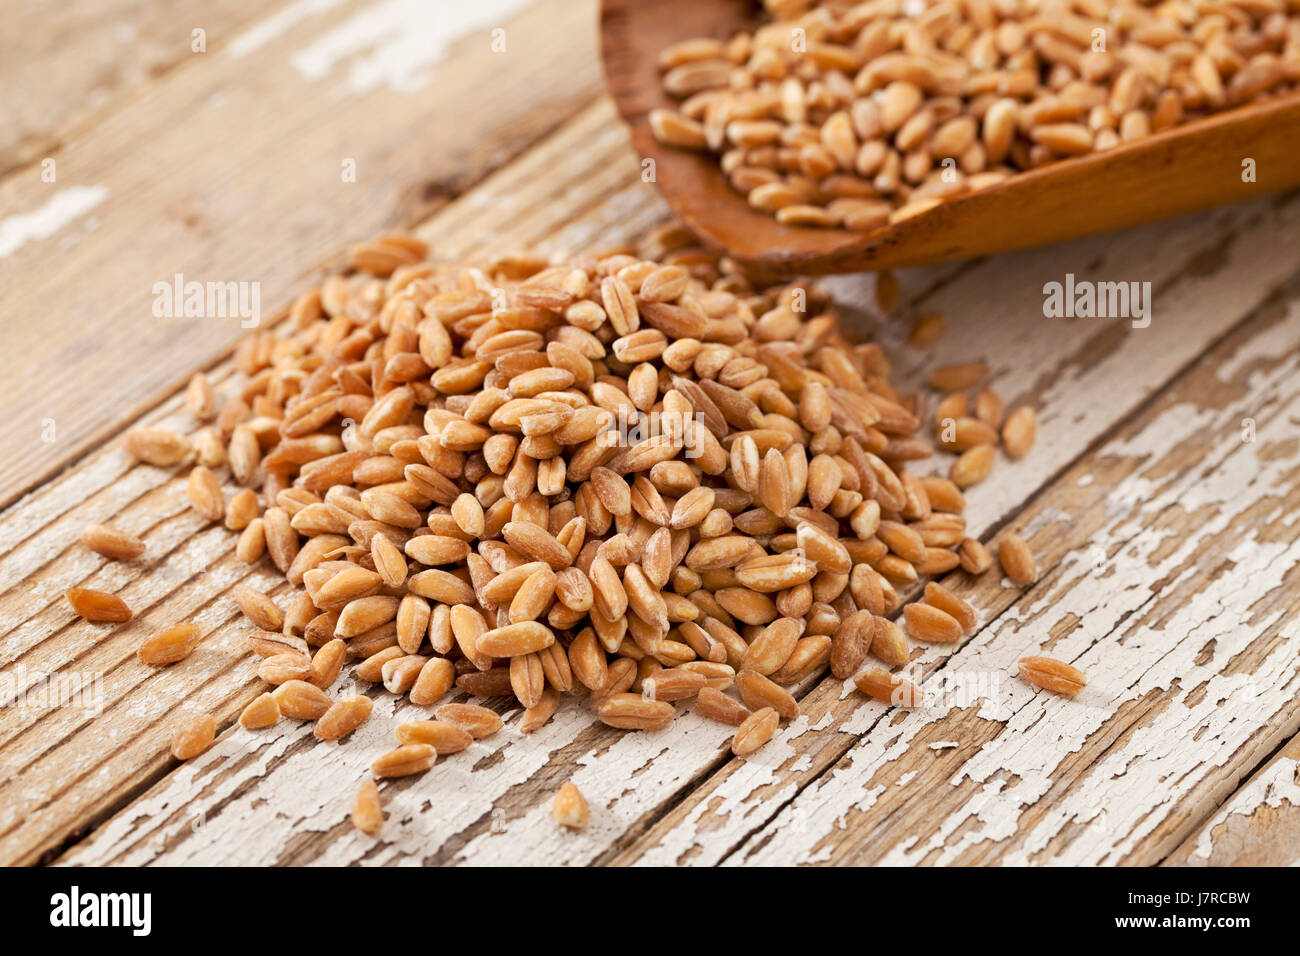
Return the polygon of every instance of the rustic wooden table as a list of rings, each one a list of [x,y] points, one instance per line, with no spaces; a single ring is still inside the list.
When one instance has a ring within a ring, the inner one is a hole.
[[[276,587],[273,569],[236,562],[231,534],[198,521],[172,473],[133,464],[114,439],[135,422],[188,424],[176,390],[196,368],[226,381],[239,321],[155,318],[153,284],[174,278],[259,282],[267,322],[352,242],[385,228],[414,227],[445,258],[532,246],[553,254],[628,239],[665,217],[600,87],[592,2],[501,0],[462,6],[402,0],[67,1],[54,18],[41,3],[5,0],[0,48],[0,350],[9,364],[0,386],[0,862],[89,864],[454,863],[928,863],[1222,864],[1300,861],[1300,586],[1300,196],[1273,196],[1177,221],[996,259],[904,272],[900,319],[874,313],[871,276],[832,283],[858,325],[890,348],[902,382],[918,382],[933,364],[983,356],[1004,399],[1038,407],[1039,445],[969,495],[975,534],[1017,528],[1038,553],[1043,576],[1027,592],[958,573],[950,583],[983,612],[980,630],[956,650],[919,655],[935,704],[913,712],[893,711],[820,678],[800,689],[802,714],[751,760],[730,759],[726,729],[688,714],[659,733],[619,734],[573,703],[528,738],[511,727],[425,776],[386,787],[388,822],[375,842],[346,821],[356,782],[404,706],[380,694],[374,719],[346,745],[317,744],[303,724],[248,735],[232,721],[260,688],[229,590],[236,581]],[[1123,321],[1044,319],[1042,286],[1065,276],[1152,282],[1155,312],[1147,329]],[[1015,659],[1039,649],[1085,668],[1090,686],[1074,702],[1035,691],[1010,676]],[[139,633],[187,616],[207,632],[198,653],[159,674],[135,661]],[[61,592],[79,584],[123,593],[139,618],[118,629],[74,619]],[[84,525],[109,520],[147,538],[141,562],[108,563],[77,543]],[[213,750],[181,767],[166,752],[178,723],[195,709],[217,713],[223,729]],[[549,819],[551,793],[571,777],[589,798],[593,821],[581,835],[559,831]],[[922,309],[946,312],[950,332],[925,353],[905,345],[906,318]],[[48,706],[44,691],[83,680],[91,692],[72,705]]]

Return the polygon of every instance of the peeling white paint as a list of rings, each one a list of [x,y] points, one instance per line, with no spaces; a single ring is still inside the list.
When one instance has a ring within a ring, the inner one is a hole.
[[[239,35],[231,43],[229,48],[232,55],[236,57],[246,56],[312,17],[327,12],[344,4],[348,0],[296,0]]]
[[[596,729],[578,701],[567,701],[550,725],[525,739],[511,728],[442,763],[420,779],[383,784],[387,823],[378,843],[353,832],[346,820],[356,785],[373,755],[392,745],[391,726],[408,715],[383,696],[370,723],[344,745],[314,745],[305,726],[284,724],[257,737],[235,730],[205,756],[174,773],[70,854],[72,862],[261,863],[277,860],[301,834],[321,834],[320,842],[294,856],[316,862],[418,863],[435,857],[457,862],[587,862],[599,858],[670,798],[688,788],[723,753],[730,731],[687,714],[658,734],[616,734]],[[715,862],[756,830],[744,853],[769,836],[774,859],[829,860],[834,848],[821,835],[843,836],[855,823],[853,810],[887,799],[898,775],[876,773],[903,758],[942,711],[897,719],[875,702],[864,701],[843,719],[829,712],[791,722],[768,747],[733,772],[711,780],[699,803],[640,862]],[[1186,301],[1188,325],[1139,340],[1147,345],[1111,354],[1045,395],[1039,421],[1056,418],[1066,431],[1048,436],[1044,425],[1035,455],[1008,467],[1008,487],[974,489],[975,528],[1014,513],[1020,501],[1129,411],[1141,393],[1117,387],[1140,377],[1144,390],[1162,382],[1253,303],[1284,266],[1250,250],[1295,227],[1298,203],[1281,206],[1283,221],[1244,236],[1231,287],[1217,281],[1213,297],[1199,279],[1180,280],[1171,301]],[[1160,628],[1130,628],[1123,638],[1127,671],[1101,668],[1085,699],[1067,703],[1010,683],[1004,699],[980,701],[980,716],[1015,724],[1016,744],[1005,757],[1025,774],[1015,782],[983,752],[953,775],[949,784],[979,787],[962,812],[989,836],[1023,811],[1021,797],[1040,789],[1048,771],[1129,688],[1130,671],[1160,687],[1185,670],[1178,660],[1162,665],[1168,639]],[[1177,557],[1152,568],[1144,563],[1166,537],[1124,528],[1125,507],[1144,500],[1136,486],[1106,503],[1114,565],[1143,578],[1138,588],[1122,589],[1059,646],[1059,654],[1083,654],[1130,609],[1142,609],[1152,575]],[[998,668],[1042,638],[1024,608],[1013,608],[966,646],[949,667],[975,671]],[[1191,240],[1184,227],[1154,227],[1133,237],[1106,237],[1118,257],[1146,254],[1153,270],[1177,268]],[[809,753],[792,745],[840,731],[868,736],[801,794],[793,774],[814,769]],[[636,184],[613,193],[613,222],[585,218],[564,229],[564,242],[584,242],[624,216],[655,218],[659,209]],[[581,835],[561,831],[549,817],[549,797],[570,777],[579,783],[592,806],[592,826]],[[1142,735],[1111,773],[1116,792],[1149,785],[1141,760],[1159,758],[1161,742]],[[1043,336],[1016,348],[1025,369],[1041,369],[1087,337],[1076,327],[1045,348]],[[1068,821],[1100,827],[1096,806],[1055,807],[1033,842],[1041,846]],[[1234,711],[1227,727],[1200,720],[1224,741],[1258,727],[1258,716],[1273,700],[1260,698],[1253,713]],[[1242,609],[1218,592],[1198,605],[1207,634]],[[1257,594],[1275,579],[1246,556],[1233,586]],[[980,324],[994,353],[1018,334],[1003,321]],[[1067,558],[1061,587],[1095,572],[1090,563]],[[492,809],[505,802],[517,808],[500,833],[492,833]],[[1089,246],[1072,246],[1041,254],[1057,273],[1060,256],[1082,256]],[[894,849],[904,859],[928,852],[916,835]],[[1213,420],[1190,416],[1164,422],[1203,429]],[[1119,573],[1096,581],[1090,596],[1115,588]],[[1214,695],[1241,690],[1232,680],[1213,684]],[[1003,383],[1027,372],[999,373],[998,390],[1015,397]],[[1234,646],[1225,641],[1213,657],[1220,663]],[[128,707],[152,708],[156,703],[129,698]],[[1110,842],[1127,832],[1112,820]],[[988,283],[990,267],[977,269],[977,282]],[[1035,272],[1020,259],[1020,281]],[[1186,772],[1176,759],[1163,772]],[[959,284],[959,298],[979,291]],[[995,266],[1004,280],[1010,259]]]
[[[1300,766],[1295,759],[1280,758],[1240,789],[1201,829],[1190,859],[1208,862],[1212,859],[1215,837],[1219,828],[1229,823],[1232,817],[1249,818],[1262,807],[1280,808],[1286,805],[1300,808],[1300,782],[1296,779]]]
[[[1253,617],[1250,608],[1260,597],[1282,587],[1282,577],[1300,561],[1300,540],[1264,541],[1249,533],[1227,553],[1236,565],[1208,578],[1197,557],[1219,536],[1233,536],[1243,510],[1284,488],[1280,479],[1298,466],[1296,455],[1261,461],[1253,447],[1231,439],[1213,442],[1199,466],[1154,481],[1137,472],[1115,491],[1132,509],[1101,529],[1097,541],[1114,556],[1115,580],[1133,582],[1125,587],[1093,579],[1091,562],[1072,554],[1054,571],[1052,584],[1027,603],[1014,607],[957,653],[967,667],[1011,670],[1021,653],[1033,647],[1054,621],[1077,616],[1082,625],[1056,644],[1053,655],[1079,664],[1089,676],[1089,688],[1073,702],[1014,681],[1004,730],[963,765],[952,784],[977,783],[980,791],[955,812],[949,811],[925,837],[898,844],[877,859],[883,864],[913,864],[936,853],[937,862],[954,861],[967,849],[1016,836],[1017,848],[1000,856],[1002,863],[1030,863],[1072,823],[1086,825],[1065,844],[1052,847],[1053,862],[1091,864],[1119,862],[1162,822],[1188,787],[1230,761],[1267,716],[1284,712],[1300,688],[1299,622],[1275,614]],[[900,751],[875,732],[808,789],[727,862],[739,864],[814,862],[850,812],[869,811],[880,795],[863,784],[887,770]],[[1157,690],[1175,693],[1171,703],[1152,711],[1134,738],[1111,747],[1032,825],[1022,818],[1054,785],[1057,765],[1110,720],[1120,706]],[[1157,461],[1192,435],[1217,436],[1230,432],[1240,404],[1213,411],[1173,405],[1126,442],[1115,442],[1107,451]],[[1300,394],[1278,402],[1300,375],[1300,360],[1293,359],[1259,375],[1247,400],[1270,407],[1259,423],[1261,443],[1291,434],[1300,412]],[[1219,510],[1170,548],[1166,535],[1146,532],[1154,518],[1172,508],[1188,510],[1210,505]],[[1252,673],[1221,674],[1223,667],[1270,629],[1285,638]],[[1147,583],[1164,578],[1165,593],[1198,578],[1185,598],[1148,625],[1142,615],[1156,603]],[[918,711],[888,730],[908,743],[929,725],[933,716]],[[1273,333],[1296,342],[1300,326],[1300,303]],[[1196,659],[1211,641],[1215,650],[1203,664]],[[1201,684],[1206,690],[1200,700],[1188,699]]]
[[[976,784],[974,796],[929,836],[912,838],[892,848],[888,862],[914,862],[934,850],[947,860],[972,843],[1017,835],[1021,816],[1049,788],[1052,768],[1107,720],[1119,703],[1171,682],[1205,675],[1216,691],[1243,701],[1241,710],[1219,714],[1206,703],[1219,762],[1228,759],[1250,720],[1274,701],[1246,696],[1245,677],[1220,678],[1216,669],[1259,628],[1241,628],[1241,602],[1266,591],[1294,556],[1282,545],[1278,553],[1262,553],[1235,574],[1190,603],[1180,619],[1159,629],[1129,626],[1116,645],[1095,643],[1151,603],[1149,581],[1188,561],[1204,537],[1220,531],[1229,514],[1153,566],[1149,557],[1166,539],[1144,531],[1153,515],[1196,497],[1218,501],[1270,485],[1274,475],[1239,465],[1242,448],[1223,448],[1209,486],[1198,474],[1163,487],[1138,473],[1106,497],[1111,522],[1102,538],[1118,580],[1136,580],[1140,586],[1116,588],[1109,577],[1082,587],[1095,573],[1091,560],[1072,553],[1055,572],[1061,581],[1025,606],[1012,608],[965,646],[949,668],[1009,673],[1016,659],[1041,641],[1043,610],[1078,614],[1084,623],[1056,646],[1055,655],[1079,660],[1092,677],[1088,693],[1076,701],[1062,701],[1010,679],[999,698],[978,701],[980,717],[1006,722],[1004,745],[983,747],[949,780],[952,786]],[[473,864],[512,862],[580,864],[598,859],[634,824],[683,787],[726,746],[729,730],[687,714],[659,733],[618,735],[565,760],[571,767],[544,786],[532,779],[548,767],[554,753],[592,725],[581,705],[568,700],[552,723],[528,740],[510,736],[489,742],[501,755],[481,769],[453,756],[387,802],[392,815],[378,849],[356,834],[329,840],[314,858],[321,862],[419,862],[452,839],[438,859]],[[728,775],[675,827],[641,855],[638,863],[717,862],[751,830],[757,851],[746,847],[728,862],[814,862],[828,858],[826,835],[842,832],[897,785],[869,781],[912,750],[917,736],[945,711],[880,720],[884,706],[868,700],[840,722],[830,712],[790,722],[772,743]],[[321,755],[318,748],[269,760],[253,787],[246,772],[232,775],[249,792],[227,803],[205,830],[160,853],[146,840],[170,808],[210,805],[219,797],[171,779],[72,858],[87,862],[270,862],[297,832],[330,829],[345,819],[351,795],[367,761],[387,743],[393,719],[377,713],[363,737]],[[1087,827],[1073,845],[1111,860],[1162,818],[1148,808],[1098,819],[1109,789],[1158,795],[1160,775],[1185,771],[1185,754],[1162,752],[1159,745],[1184,740],[1187,719],[1178,705],[1163,716],[1170,723],[1099,766],[1095,776],[1104,783],[1059,803],[1027,837],[1015,859],[1026,859],[1069,823]],[[1176,405],[1114,454],[1156,459],[1188,434],[1203,434],[1236,410],[1194,414]],[[793,742],[832,729],[866,736],[844,759],[802,792],[791,774],[811,766]],[[571,777],[592,804],[592,825],[580,835],[560,831],[549,818],[549,795]],[[535,798],[497,834],[488,825],[494,805],[518,786],[536,790]],[[1189,662],[1212,633],[1221,642],[1213,660],[1196,671]],[[1283,661],[1269,662],[1281,669],[1263,681],[1271,694],[1290,694]],[[1048,530],[1069,516],[1048,508],[1030,524]],[[1271,438],[1285,414],[1261,423],[1261,438]],[[1275,389],[1296,371],[1282,368],[1270,380]],[[1179,641],[1177,628],[1201,630],[1194,640]],[[314,780],[311,796],[299,794],[304,773]],[[1091,439],[1083,431],[1072,436],[1083,446]],[[769,823],[773,807],[788,806]]]
[[[110,194],[108,189],[101,185],[89,186],[74,186],[59,190],[39,208],[30,212],[12,215],[0,221],[0,260],[16,252],[28,242],[49,238],[69,224],[104,202]]]
[[[291,56],[292,66],[308,81],[321,81],[345,63],[347,74],[342,92],[359,95],[383,88],[405,93],[415,92],[425,87],[431,79],[430,68],[445,56],[455,41],[482,30],[485,49],[491,43],[487,30],[503,27],[507,18],[530,4],[533,0],[477,0],[473,3],[456,3],[449,0],[386,0],[366,7]],[[521,36],[514,42],[526,42]]]

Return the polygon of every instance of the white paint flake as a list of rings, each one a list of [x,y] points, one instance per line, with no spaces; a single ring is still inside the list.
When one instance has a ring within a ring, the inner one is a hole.
[[[331,10],[342,5],[348,0],[296,0],[238,36],[231,43],[229,49],[234,57],[243,57],[255,51],[309,18]]]
[[[1300,414],[1300,396],[1278,402],[1300,375],[1300,356],[1278,364],[1272,350],[1273,366],[1257,375],[1250,394],[1221,409],[1173,404],[1127,441],[1109,444],[1106,453],[1157,462],[1195,435],[1210,437],[1204,458],[1195,468],[1155,479],[1138,470],[1113,490],[1112,521],[1099,530],[1094,542],[1112,556],[1113,575],[1098,578],[1089,556],[1071,553],[1053,572],[1053,583],[1027,604],[1014,606],[959,651],[964,668],[1006,671],[1059,620],[1076,617],[1080,624],[1054,644],[1053,655],[1077,663],[1089,676],[1089,688],[1074,701],[1064,700],[1017,681],[1007,684],[1009,712],[998,716],[1004,728],[961,768],[950,783],[978,790],[922,837],[899,842],[877,859],[884,864],[955,861],[968,849],[1016,838],[1015,848],[1001,855],[1001,863],[1030,863],[1051,845],[1053,862],[1093,864],[1118,863],[1166,819],[1187,789],[1233,759],[1266,715],[1285,712],[1300,687],[1299,621],[1251,611],[1262,597],[1284,587],[1283,578],[1300,560],[1300,541],[1261,535],[1242,523],[1240,511],[1285,491],[1297,454],[1260,458],[1255,448],[1283,440]],[[738,864],[815,863],[850,815],[868,811],[881,797],[866,781],[886,777],[890,766],[935,719],[917,710],[882,735],[880,726],[726,862]],[[1138,733],[1109,749],[1041,815],[1026,824],[1024,814],[1058,785],[1059,765],[1111,721],[1119,709],[1155,692],[1164,692],[1169,703],[1149,709]],[[1220,438],[1250,402],[1269,407],[1259,424],[1259,446]],[[1251,672],[1224,672],[1224,667],[1271,630],[1282,640]],[[1162,513],[1202,509],[1206,515],[1191,534],[1153,531]],[[1208,577],[1201,558],[1207,548],[1240,534],[1218,573]],[[1265,338],[1294,341],[1300,324],[1300,303]],[[1270,783],[1272,800],[1295,797],[1294,766]],[[1181,597],[1155,612],[1155,583]],[[1278,725],[1275,733],[1288,736],[1296,728]],[[1057,843],[1068,826],[1071,839]]]
[[[1295,759],[1282,758],[1277,760],[1238,791],[1207,823],[1200,832],[1191,859],[1209,862],[1212,857],[1216,832],[1234,816],[1248,818],[1262,807],[1280,808],[1285,805],[1300,807],[1300,782],[1297,778],[1300,766]]]
[[[507,17],[529,5],[533,0],[477,0],[473,3],[460,3],[449,0],[384,0],[359,12],[291,56],[291,64],[306,80],[321,81],[346,63],[347,76],[343,92],[360,95],[381,88],[407,93],[423,89],[431,79],[430,67],[443,58],[456,41],[471,34],[503,26]],[[486,32],[482,38],[485,48],[491,41]]]
[[[724,754],[730,730],[687,713],[661,732],[619,735],[597,727],[579,701],[567,700],[551,723],[526,739],[510,727],[415,779],[383,784],[387,822],[378,842],[356,834],[345,820],[356,785],[373,755],[392,745],[391,725],[407,713],[382,696],[370,723],[343,745],[314,744],[304,726],[287,724],[256,736],[234,730],[211,752],[162,781],[68,855],[71,862],[264,863],[284,858],[316,863],[581,863],[608,857],[675,798],[692,791],[655,845],[639,848],[638,862],[697,863],[756,860],[815,863],[832,859],[836,840],[863,839],[859,811],[898,797],[903,758],[927,744],[943,711],[897,715],[873,700],[792,721],[759,753],[701,781]],[[1108,566],[1101,572],[1087,556],[1072,555],[1051,570],[1053,583],[997,618],[948,662],[947,669],[1001,673],[1070,614],[1080,618],[1052,652],[1083,664],[1092,681],[1078,701],[1063,701],[1009,679],[998,696],[974,704],[980,718],[1004,723],[1002,750],[985,747],[932,792],[941,800],[955,787],[973,794],[941,821],[940,846],[912,834],[890,848],[890,860],[946,858],[1015,830],[1053,772],[1121,704],[1149,691],[1207,677],[1204,701],[1177,698],[1115,747],[1110,762],[1081,770],[1079,793],[1055,804],[1027,836],[1019,860],[1082,826],[1067,856],[1107,860],[1183,809],[1178,800],[1214,768],[1238,760],[1273,711],[1298,689],[1286,642],[1248,674],[1219,675],[1246,644],[1280,623],[1275,615],[1253,615],[1251,601],[1269,592],[1296,559],[1295,548],[1248,533],[1271,517],[1255,515],[1222,580],[1189,601],[1185,614],[1147,621],[1156,581],[1171,589],[1192,580],[1197,550],[1225,532],[1233,510],[1211,517],[1184,542],[1152,522],[1189,501],[1259,503],[1288,474],[1281,458],[1262,471],[1236,458],[1254,451],[1216,443],[1187,475],[1159,478],[1136,469],[1098,504]],[[999,470],[1007,479],[971,490],[973,532],[1018,513],[1026,496],[1058,473],[1251,308],[1295,266],[1261,253],[1295,229],[1298,205],[1278,204],[1278,221],[1260,221],[1262,206],[1238,207],[1194,231],[1177,224],[1001,259],[946,290],[953,315],[965,313],[995,270],[1006,302],[997,322],[976,326],[999,365],[993,384],[1011,402],[1028,393],[1040,400],[1040,443],[1034,454]],[[1039,329],[1024,333],[1027,282],[1071,259],[1113,247],[1114,262],[1141,261],[1153,280],[1169,278],[1234,216],[1241,218],[1231,281],[1178,276],[1161,307],[1178,326],[1156,324],[1121,348],[1060,366],[1091,334],[1082,328],[1052,329],[1050,349]],[[1209,440],[1222,421],[1190,405],[1171,407],[1117,454],[1152,464],[1180,441]],[[592,826],[582,834],[565,833],[549,817],[549,796],[570,777],[579,783],[592,808]],[[861,736],[848,754],[817,776],[821,754],[807,745],[843,733]],[[649,217],[643,193],[630,184],[608,206],[616,212]],[[1297,413],[1272,407],[1261,417],[1260,448],[1278,439],[1278,422]],[[594,215],[566,226],[568,238],[600,233],[609,223]],[[1254,396],[1276,395],[1278,374],[1264,375]],[[1188,662],[1208,642],[1216,645],[1208,663]],[[1076,592],[1052,614],[1052,600]],[[43,542],[26,544],[30,560]]]
[[[32,212],[10,216],[0,221],[0,260],[16,252],[29,241],[45,239],[54,235],[69,224],[104,202],[109,197],[109,190],[101,185],[89,186],[75,186],[60,190],[40,207]]]

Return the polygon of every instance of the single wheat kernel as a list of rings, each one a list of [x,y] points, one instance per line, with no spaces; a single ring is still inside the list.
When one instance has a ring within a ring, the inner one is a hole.
[[[1086,678],[1082,671],[1066,663],[1052,658],[1037,656],[1022,658],[1018,663],[1018,671],[1020,676],[1037,686],[1055,693],[1073,697],[1086,686]]]
[[[377,785],[372,779],[364,779],[360,785],[355,797],[351,818],[353,826],[370,836],[376,836],[382,828],[383,820],[382,804]]]
[[[1038,575],[1036,562],[1029,546],[1023,538],[1013,532],[1007,532],[999,542],[998,556],[1004,571],[1013,583],[1021,588],[1034,583]]]
[[[138,537],[105,524],[97,524],[86,527],[82,533],[82,541],[90,549],[108,558],[123,561],[131,560],[143,554],[146,546]]]
[[[177,759],[183,761],[189,760],[202,754],[212,745],[215,739],[216,723],[212,716],[205,714],[193,719],[181,728],[173,740],[170,753]]]
[[[587,826],[590,815],[588,804],[576,785],[570,780],[557,793],[553,802],[553,816],[558,824],[569,829],[580,830]]]

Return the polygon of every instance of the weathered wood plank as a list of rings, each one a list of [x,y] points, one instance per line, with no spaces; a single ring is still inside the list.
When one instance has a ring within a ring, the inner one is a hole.
[[[244,634],[227,626],[236,614],[227,595],[230,587],[244,579],[267,588],[276,581],[264,568],[253,571],[233,559],[229,531],[208,527],[189,512],[182,487],[166,473],[150,468],[133,468],[117,448],[103,452],[29,512],[36,521],[51,508],[59,512],[33,536],[5,554],[3,580],[20,583],[3,598],[6,721],[0,739],[0,786],[13,791],[0,814],[0,847],[6,858],[30,862],[119,800],[121,793],[149,785],[170,762],[165,751],[179,721],[195,707],[219,709],[232,695],[243,701],[255,692],[250,673],[231,668],[245,656]],[[132,655],[143,637],[181,619],[198,623],[206,638],[186,668],[158,672],[139,664]],[[78,581],[120,593],[138,615],[126,628],[92,625],[71,617],[61,591]],[[77,544],[79,527],[109,519],[144,535],[150,544],[146,557],[126,565],[103,561]],[[49,687],[70,685],[88,688],[75,698],[49,700]]]
[[[158,402],[196,367],[212,363],[244,332],[238,317],[155,318],[155,286],[182,274],[187,281],[256,284],[265,318],[307,282],[305,275],[353,241],[388,227],[413,225],[593,100],[601,87],[594,51],[593,2],[507,0],[461,6],[387,0],[362,6],[317,3],[296,23],[276,19],[209,51],[199,66],[176,70],[68,141],[61,153],[56,184],[43,183],[35,166],[0,181],[0,287],[0,351],[24,357],[0,383],[0,411],[12,426],[0,434],[0,503],[7,503]],[[493,52],[494,29],[504,29],[505,52]]]
[[[423,779],[384,788],[392,826],[378,846],[350,834],[344,817],[355,783],[387,733],[381,720],[351,745],[283,764],[268,754],[298,752],[308,741],[303,728],[286,728],[258,741],[269,753],[231,769],[218,750],[153,789],[67,858],[72,862],[229,862],[254,852],[260,862],[584,862],[606,859],[664,814],[664,809],[724,761],[725,732],[688,714],[660,733],[619,735],[593,724],[578,704],[569,704],[553,724],[524,742],[510,728],[475,752],[477,759],[450,759]],[[1043,421],[1065,429],[1027,460],[1003,470],[1012,489],[980,488],[973,493],[978,526],[987,527],[1015,513],[1019,505],[1247,312],[1295,266],[1260,255],[1300,219],[1300,203],[1253,206],[1200,217],[1191,230],[1185,222],[982,264],[939,289],[933,299],[944,305],[981,300],[979,292],[996,282],[1002,309],[952,307],[954,328],[965,328],[964,339],[985,341],[1006,395],[1031,388],[1015,378],[1018,363],[1028,363],[1056,388],[1044,388]],[[1041,306],[1041,276],[1090,263],[1100,275],[1136,268],[1162,288],[1169,320],[1141,333],[1142,355],[1113,341],[1115,329],[1025,319]],[[547,819],[550,793],[572,775],[594,807],[592,826],[582,835],[558,834]],[[1189,261],[1207,267],[1213,257],[1240,280],[1231,287],[1187,268]],[[297,794],[307,766],[318,784],[307,801]],[[955,334],[938,352],[944,362],[962,351]],[[1102,383],[1110,387],[1103,401],[1084,401]],[[200,814],[208,823],[196,833],[187,822]],[[757,819],[777,808],[756,801]],[[1143,384],[1118,391],[1115,381],[1139,381]],[[909,275],[912,284],[924,284],[926,271]],[[863,301],[849,285],[841,294]],[[578,232],[578,221],[560,232]]]
[[[933,706],[905,714],[819,687],[805,702],[805,716],[759,757],[716,775],[633,847],[624,860],[761,863],[985,863],[1150,864],[1161,860],[1268,753],[1300,725],[1300,655],[1296,652],[1300,527],[1292,517],[1300,500],[1300,445],[1293,426],[1300,409],[1300,283],[1231,335],[1110,440],[1070,469],[1014,521],[1039,555],[1041,579],[1023,595],[993,579],[964,583],[960,591],[985,612],[985,627],[954,653],[928,652],[918,660],[938,696]],[[1089,687],[1074,701],[1046,694],[1011,676],[1018,657],[1039,652],[1073,662],[1089,675]],[[1244,421],[1258,429],[1254,441],[1242,441]]]
[[[19,689],[38,685],[46,671],[84,673],[100,678],[104,716],[96,720],[72,708],[49,715],[34,707],[0,737],[1,790],[10,813],[0,820],[0,850],[7,860],[32,860],[72,832],[94,822],[100,812],[175,766],[161,756],[175,720],[157,702],[186,700],[196,689],[216,685],[201,702],[227,722],[257,689],[242,651],[243,626],[227,627],[231,605],[225,593],[243,572],[229,563],[230,538],[212,530],[191,547],[187,540],[201,527],[186,514],[180,483],[163,471],[133,466],[118,450],[108,447],[9,509],[0,522],[0,580],[12,586],[0,599],[0,635],[10,673],[21,667],[27,674]],[[564,251],[564,236],[580,248],[597,238],[606,243],[625,242],[662,218],[665,210],[652,189],[638,180],[636,164],[606,102],[583,112],[564,130],[501,171],[421,230],[442,257],[481,255],[526,246]],[[129,657],[142,633],[203,606],[204,650],[181,666],[156,675],[137,668]],[[105,637],[104,630],[73,623],[61,598],[62,589],[87,580],[123,592],[137,610],[161,601],[145,618]],[[110,565],[80,549],[75,536],[87,522],[109,520],[147,536],[151,551],[136,565]],[[190,425],[174,398],[157,411],[163,422],[185,429]],[[119,754],[104,754],[103,738],[124,741]],[[220,388],[230,368],[223,364],[212,373]]]
[[[1300,860],[1300,738],[1294,738],[1247,781],[1164,861],[1165,866],[1295,866]]]
[[[203,525],[188,513],[182,482],[167,471],[134,465],[119,448],[108,446],[6,510],[0,520],[0,643],[8,684],[0,687],[0,700],[22,697],[39,706],[45,674],[82,675],[95,690],[100,717],[79,707],[11,707],[0,734],[0,860],[30,863],[175,766],[164,753],[181,714],[170,709],[181,702],[205,707],[227,723],[260,688],[244,651],[245,625],[231,625],[235,613],[227,591],[250,571],[232,559],[233,536]],[[472,194],[431,219],[421,231],[444,257],[471,257],[544,243],[570,231],[577,238],[599,231],[607,242],[627,241],[664,216],[664,209],[651,188],[640,182],[608,102],[584,110],[566,128],[490,178]],[[190,614],[206,631],[202,649],[180,666],[157,672],[140,667],[131,657],[142,636]],[[64,588],[84,583],[119,592],[142,617],[118,630],[74,620],[61,596]],[[136,563],[107,562],[78,545],[78,533],[86,524],[109,520],[146,538],[150,550]],[[145,419],[186,430],[193,426],[175,395]],[[211,372],[218,390],[230,383],[229,362]],[[260,587],[277,579],[261,564],[250,573]],[[612,225],[602,217],[611,202],[626,214]],[[575,225],[583,216],[595,220],[579,229]],[[466,224],[476,218],[484,227],[478,231]]]
[[[21,166],[55,157],[68,138],[89,127],[149,83],[205,54],[193,52],[193,30],[202,29],[208,52],[214,52],[257,21],[301,4],[285,0],[268,3],[240,0],[65,0],[55,8],[39,0],[8,0],[0,11],[6,27],[0,35],[0,63],[5,63],[6,85],[0,104],[0,177]]]

